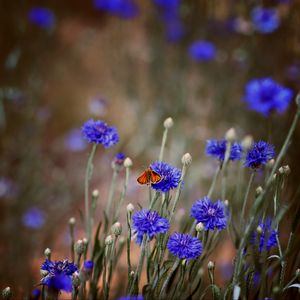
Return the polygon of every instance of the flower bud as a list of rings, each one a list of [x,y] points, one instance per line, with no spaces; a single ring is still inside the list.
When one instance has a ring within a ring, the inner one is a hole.
[[[113,224],[111,228],[112,233],[116,236],[117,236],[121,235],[122,231],[122,224],[121,226],[120,222],[117,222]]]
[[[267,168],[271,169],[274,165],[275,164],[275,160],[274,159],[270,159],[267,163],[267,165],[266,163]]]
[[[164,125],[165,129],[171,129],[169,128],[173,127],[174,123],[173,119],[170,117],[166,119],[165,118]]]
[[[76,222],[76,219],[73,217],[72,216],[69,220],[69,224],[70,226],[74,226]]]
[[[186,265],[187,260],[185,259],[183,259],[181,263],[183,267]]]
[[[133,164],[131,159],[128,157],[124,160],[124,167],[127,168],[131,168]]]
[[[224,200],[224,204],[227,208],[229,205],[229,200]]]
[[[207,266],[209,270],[213,270],[215,266],[214,262],[210,261],[209,261]]]
[[[50,273],[46,270],[42,270],[41,268],[40,273],[42,277],[45,277]]]
[[[258,196],[263,193],[263,188],[260,186],[259,185],[256,189],[256,196]]]
[[[204,273],[204,269],[202,268],[201,267],[198,271],[198,276],[201,277],[202,277]]]
[[[2,290],[2,295],[3,299],[7,299],[6,300],[11,298],[12,296],[12,292],[10,287],[7,287]]]
[[[129,203],[127,206],[127,212],[131,214],[134,210],[134,207],[132,203]]]
[[[244,150],[249,150],[251,147],[253,143],[253,137],[250,135],[246,135],[242,141],[242,143],[241,143]]]
[[[187,166],[191,164],[192,160],[192,156],[188,153],[185,153],[182,157],[182,164]]]
[[[202,232],[205,228],[203,223],[201,222],[199,222],[196,226],[195,228],[197,232]]]
[[[96,188],[94,191],[93,189],[92,196],[94,198],[98,198],[99,196],[99,192]]]
[[[89,245],[88,244],[88,239],[87,238],[83,238],[82,241],[85,246]]]
[[[44,254],[46,258],[46,259],[51,260],[51,249],[50,248],[46,248],[44,252]]]
[[[225,138],[227,141],[232,143],[233,142],[237,139],[236,132],[234,128],[231,128],[226,132],[225,137]]]
[[[110,235],[106,237],[105,241],[105,245],[108,246],[112,245],[113,241],[113,237]]]
[[[275,288],[274,286],[272,290],[274,294],[279,294],[281,290],[282,289],[278,286],[275,286]]]
[[[77,271],[73,273],[72,276],[72,285],[76,288],[78,288],[79,287],[81,283],[80,276],[78,271]]]
[[[263,230],[261,226],[258,226],[256,229],[256,231],[259,235],[262,234]]]
[[[83,242],[82,240],[78,240],[74,246],[74,249],[77,255],[81,255],[85,252],[86,246]]]
[[[287,165],[280,167],[278,171],[279,171],[280,174],[285,175],[289,175],[290,173],[290,167]]]
[[[295,275],[298,279],[300,276],[300,269],[298,268],[295,272]]]
[[[136,272],[132,271],[130,273],[130,277],[133,277],[135,273]]]

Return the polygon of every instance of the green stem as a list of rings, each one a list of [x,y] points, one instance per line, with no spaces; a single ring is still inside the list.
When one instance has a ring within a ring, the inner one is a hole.
[[[254,180],[255,174],[255,172],[253,171],[250,177],[246,191],[243,202],[241,217],[240,222],[241,224],[244,219],[246,207],[247,202],[249,194],[252,184]]]
[[[126,194],[129,180],[130,168],[126,168],[125,180],[123,189],[121,195],[120,200],[117,206],[116,213],[114,218],[114,222],[118,220],[120,213],[121,208],[125,199]]]
[[[217,169],[214,175],[213,180],[212,182],[209,190],[207,196],[209,198],[211,197],[215,187],[216,182],[221,170],[221,164],[220,164]]]
[[[116,169],[114,166],[113,170],[113,174],[111,183],[109,193],[108,200],[105,211],[108,218],[110,217],[110,212],[114,195],[115,191],[116,181],[118,173],[117,167]]]
[[[98,144],[93,144],[93,146],[90,155],[89,155],[86,169],[85,182],[85,215],[86,235],[89,242],[91,242],[91,233],[90,214],[89,195],[89,182],[92,176],[93,170],[93,159],[96,151],[97,145]]]
[[[128,273],[128,279],[129,281],[131,270],[131,261],[130,254],[131,238],[131,213],[127,213],[127,224],[128,228],[127,245],[127,257]]]
[[[161,146],[160,152],[159,155],[159,161],[162,161],[163,160],[163,156],[166,142],[167,138],[168,130],[169,129],[165,128],[163,135]]]

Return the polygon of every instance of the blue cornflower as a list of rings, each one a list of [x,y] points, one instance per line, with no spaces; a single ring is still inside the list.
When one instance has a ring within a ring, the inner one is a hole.
[[[261,33],[266,33],[266,34],[274,32],[279,26],[280,25],[280,21],[278,13],[276,9],[272,8],[255,7],[251,12],[251,17],[253,25],[256,30]]]
[[[171,253],[181,259],[185,259],[189,260],[191,259],[195,259],[201,255],[202,251],[203,248],[201,243],[198,238],[194,237],[189,234],[173,233],[169,238],[167,245],[168,248]]]
[[[266,249],[269,251],[272,247],[277,246],[277,237],[278,233],[276,230],[272,229],[272,219],[268,217],[268,219],[267,217],[263,223],[262,220],[259,224],[259,228],[263,231],[261,232],[258,237],[257,229],[254,233],[253,231],[250,241],[251,244],[255,245],[258,239],[259,242],[258,247],[259,252],[261,252],[265,250]]]
[[[284,112],[287,108],[292,99],[293,95],[293,91],[290,89],[282,86],[270,78],[264,78],[260,79],[256,79],[252,80],[246,85],[245,90],[245,96],[244,98],[248,105],[250,109],[254,110],[261,113],[267,117],[271,112],[276,111],[280,113]]]
[[[92,119],[86,122],[81,129],[84,136],[86,140],[90,143],[103,144],[104,148],[108,148],[114,145],[119,142],[119,137],[117,129],[113,127],[108,126],[105,122],[99,120],[95,121]]]
[[[25,212],[22,217],[22,222],[24,226],[34,229],[37,229],[43,226],[45,222],[45,214],[41,209],[34,207],[32,207],[25,211]]]
[[[154,3],[158,6],[162,8],[167,10],[172,9],[179,7],[180,3],[181,0],[153,0]]]
[[[134,213],[132,217],[132,222],[134,231],[137,235],[136,242],[140,245],[143,239],[143,237],[145,234],[150,241],[155,235],[156,235],[160,233],[166,233],[168,230],[170,226],[169,221],[165,218],[161,217],[156,211],[152,211],[147,209],[143,209],[139,211]]]
[[[31,8],[28,14],[28,18],[30,22],[42,28],[47,29],[51,29],[55,24],[55,16],[53,12],[49,8],[39,7],[34,7],[32,8]]]
[[[72,274],[78,270],[78,268],[74,263],[70,262],[67,261],[69,260],[57,261],[53,262],[50,260],[45,260],[41,267],[41,270],[47,271],[48,273],[45,277],[41,279],[41,284],[57,290],[63,290],[66,292],[71,292],[72,290]]]
[[[151,185],[153,189],[158,190],[156,191],[166,192],[170,191],[172,189],[176,188],[179,184],[181,176],[181,170],[165,162],[161,161],[156,161],[150,165],[150,168],[156,172],[161,176],[161,181],[155,184]]]
[[[95,8],[106,12],[110,14],[121,18],[128,19],[133,18],[137,16],[139,12],[139,9],[136,3],[132,0],[94,0],[94,4]]]
[[[125,296],[117,298],[116,300],[144,300],[144,297],[141,295],[137,295],[139,296]]]
[[[208,156],[212,156],[217,158],[218,160],[223,161],[224,161],[226,149],[226,145],[227,143],[225,139],[221,140],[217,140],[213,139],[212,140],[208,140],[206,146],[206,153]],[[234,142],[231,147],[229,159],[233,161],[236,160],[240,160],[242,155],[242,147],[239,143],[235,142]]]
[[[219,200],[215,201],[217,202],[212,202],[208,197],[204,197],[204,198],[198,200],[192,205],[191,212],[191,216],[195,218],[198,222],[200,222],[204,224],[206,230],[212,230],[216,229],[221,230],[225,228],[227,224],[225,212],[225,206],[223,202]]]
[[[94,265],[93,261],[91,260],[87,260],[83,262],[85,263],[84,264],[83,266],[84,270],[91,271],[93,269]]]
[[[254,169],[256,169],[264,165],[266,165],[267,162],[275,157],[275,153],[274,146],[264,141],[260,141],[255,143],[254,143],[250,149],[248,151],[246,155],[245,162],[245,166],[250,167]]]
[[[30,299],[35,300],[39,299],[39,298],[41,294],[41,290],[37,289],[35,289],[31,292],[31,296]]]
[[[87,143],[82,136],[80,129],[72,129],[67,135],[65,138],[65,144],[66,148],[70,150],[70,151],[77,152],[83,151],[87,147]]]
[[[122,166],[124,161],[126,157],[125,157],[124,153],[120,152],[121,153],[117,153],[115,156],[113,162],[114,160],[114,163],[120,166]]]
[[[203,40],[199,40],[194,42],[193,42],[188,49],[189,56],[194,60],[198,62],[204,62],[213,60],[216,56],[217,50],[216,52],[216,48],[214,44],[208,41]]]

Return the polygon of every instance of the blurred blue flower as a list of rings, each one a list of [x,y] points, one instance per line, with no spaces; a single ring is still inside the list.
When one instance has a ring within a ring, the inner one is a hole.
[[[50,29],[54,27],[55,23],[55,16],[53,12],[49,8],[41,7],[35,7],[31,8],[28,14],[28,18],[30,22],[42,28],[46,29]]]
[[[134,231],[137,235],[136,242],[140,245],[143,239],[143,237],[145,234],[150,241],[155,235],[156,235],[160,233],[166,233],[168,230],[170,226],[169,221],[165,218],[161,217],[156,211],[152,211],[147,209],[143,209],[139,211],[134,213],[132,217],[132,223]]]
[[[267,217],[264,222],[260,221],[259,225],[258,225],[262,231],[260,235],[257,231],[257,230],[252,233],[250,241],[252,245],[257,245],[257,241],[259,242],[258,244],[258,248],[259,252],[261,252],[267,249],[268,251],[273,247],[277,246],[277,237],[278,233],[276,230],[272,229],[272,219],[269,217]]]
[[[266,34],[274,32],[279,26],[280,25],[280,21],[278,13],[276,9],[271,8],[255,7],[251,12],[251,17],[253,25],[256,30],[261,33],[266,33]]]
[[[117,298],[116,300],[144,300],[144,297],[141,295],[137,295],[139,296],[125,296]]]
[[[41,209],[34,207],[33,207],[26,210],[22,217],[22,222],[24,226],[34,229],[37,229],[43,226],[45,222],[45,214]]]
[[[195,259],[201,255],[203,247],[199,239],[188,234],[174,233],[169,238],[167,245],[167,247],[171,253],[181,259],[185,259],[189,260],[191,259]]]
[[[107,110],[107,102],[104,98],[97,96],[95,97],[93,97],[90,99],[88,107],[89,107],[89,112],[94,115],[99,117],[105,115]]]
[[[136,3],[132,0],[94,0],[94,4],[95,8],[101,10],[110,14],[121,18],[128,19],[133,18],[137,16],[139,12],[139,9]]]
[[[117,129],[113,127],[108,126],[105,122],[99,120],[95,121],[91,119],[84,124],[81,130],[86,140],[90,143],[103,144],[104,148],[108,148],[114,145],[119,142],[119,137]]]
[[[215,157],[219,160],[224,162],[225,157],[226,147],[226,143],[227,143],[225,139],[221,140],[218,140],[212,139],[207,141],[206,148],[206,154],[209,156]],[[239,143],[235,142],[231,146],[229,159],[233,161],[235,160],[239,160],[241,159],[242,151],[242,147]]]
[[[31,298],[31,300],[35,300],[39,299],[40,295],[41,295],[41,291],[38,289],[34,289],[31,294],[30,300]]]
[[[91,271],[93,269],[94,265],[94,264],[92,260],[86,260],[85,262],[84,260],[84,264],[83,266],[84,270],[89,271]]]
[[[124,153],[120,152],[121,153],[117,153],[114,158],[114,163],[120,166],[122,166],[124,161],[126,157],[125,157]]]
[[[188,51],[189,55],[194,61],[199,62],[203,62],[210,61],[216,58],[216,52],[217,54],[216,48],[214,44],[208,41],[203,40],[199,40],[194,42],[189,46]]]
[[[78,268],[74,263],[70,262],[67,261],[69,260],[57,261],[53,262],[49,260],[45,260],[40,269],[49,272],[46,276],[41,279],[41,284],[47,286],[56,290],[62,290],[66,292],[71,292],[72,290],[72,274],[78,270]]]
[[[245,162],[245,166],[255,169],[259,168],[264,165],[266,165],[267,162],[275,157],[275,153],[274,146],[264,141],[261,141],[254,143],[250,149],[248,151],[246,155]]]
[[[180,5],[180,1],[182,0],[153,0],[154,4],[155,4],[160,7],[165,9],[168,10],[176,8]]]
[[[156,172],[161,176],[161,181],[155,184],[152,184],[151,187],[157,191],[166,192],[170,191],[172,189],[176,188],[179,184],[181,176],[181,170],[165,162],[161,161],[156,161],[150,165],[150,168]]]
[[[298,62],[296,62],[292,64],[287,67],[286,71],[288,79],[295,81],[299,80],[300,78],[300,63]]]
[[[227,224],[227,222],[225,214],[225,206],[223,202],[219,200],[215,201],[217,202],[212,202],[208,197],[204,197],[204,198],[198,200],[192,205],[191,212],[191,216],[195,218],[198,222],[200,222],[204,224],[206,230],[212,230],[216,229],[221,230],[225,228]]]
[[[82,151],[86,149],[87,145],[86,141],[83,138],[80,129],[72,129],[67,135],[65,138],[65,145],[67,149],[74,152],[78,152]]]
[[[15,183],[10,179],[5,177],[0,177],[0,198],[12,198],[16,196],[17,192],[17,187]]]
[[[289,89],[282,86],[270,78],[263,78],[261,79],[256,79],[252,80],[246,85],[245,89],[245,93],[244,100],[248,104],[249,108],[256,111],[261,113],[266,116],[267,116],[274,111],[280,113],[284,112],[287,108],[292,99],[293,95],[293,90]]]
[[[185,30],[184,26],[180,20],[178,19],[174,19],[174,20],[166,22],[165,27],[165,33],[166,39],[168,42],[175,43],[181,40],[185,34]]]

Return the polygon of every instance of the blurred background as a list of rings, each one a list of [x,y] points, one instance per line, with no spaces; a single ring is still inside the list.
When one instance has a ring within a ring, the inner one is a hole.
[[[52,0],[20,1],[0,0],[0,199],[1,237],[0,251],[1,259],[0,278],[1,288],[9,285],[18,294],[27,293],[39,280],[39,269],[45,247],[51,248],[55,259],[69,257],[68,219],[74,215],[78,221],[77,239],[83,237],[78,210],[83,208],[83,184],[86,162],[90,148],[81,137],[80,128],[88,118],[101,119],[118,128],[121,139],[118,145],[108,150],[99,149],[96,156],[92,187],[101,190],[98,211],[99,219],[108,192],[112,171],[110,166],[114,155],[120,151],[132,158],[134,165],[126,203],[144,203],[147,193],[136,184],[136,177],[151,162],[157,159],[163,130],[162,121],[170,115],[176,124],[170,133],[165,156],[166,161],[180,167],[180,158],[185,151],[193,155],[193,163],[188,177],[181,212],[188,210],[192,202],[205,195],[217,163],[205,155],[206,139],[221,138],[230,127],[234,127],[240,139],[250,133],[255,140],[264,139],[274,144],[278,150],[286,135],[296,108],[293,102],[284,114],[274,114],[267,118],[254,111],[249,110],[243,98],[245,85],[253,78],[271,77],[282,85],[298,92],[300,85],[300,1],[276,0],[271,1],[197,0],[90,0],[56,1]],[[292,166],[287,200],[295,195],[299,182],[300,171],[293,168],[299,161],[299,145],[300,131],[298,127],[285,162]],[[275,9],[279,20],[276,28],[270,32],[261,31],[254,22],[251,12],[258,6]],[[192,53],[190,46],[198,40],[211,42],[202,54]]]

